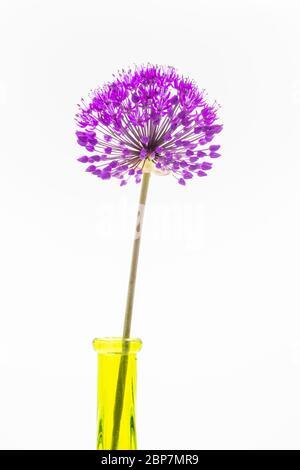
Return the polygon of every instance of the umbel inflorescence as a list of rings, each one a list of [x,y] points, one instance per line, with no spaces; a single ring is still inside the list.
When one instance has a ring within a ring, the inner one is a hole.
[[[139,184],[143,171],[154,169],[162,174],[171,173],[177,180],[179,184],[185,185],[187,180],[192,179],[195,175],[200,177],[205,176],[212,166],[212,159],[218,158],[220,146],[211,144],[212,139],[222,130],[222,125],[216,123],[218,118],[217,113],[219,107],[215,102],[212,106],[207,102],[204,90],[199,90],[194,82],[187,78],[181,77],[174,68],[154,65],[146,65],[127,71],[121,70],[113,81],[90,93],[90,99],[87,104],[83,99],[75,118],[80,129],[76,132],[78,144],[86,149],[87,153],[77,159],[87,165],[86,171],[104,180],[117,178],[123,187],[132,176]]]

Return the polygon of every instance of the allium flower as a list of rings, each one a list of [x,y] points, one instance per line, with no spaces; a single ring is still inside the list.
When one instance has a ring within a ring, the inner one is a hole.
[[[87,165],[86,171],[104,180],[114,177],[120,180],[120,185],[124,186],[132,176],[138,184],[140,182],[142,173],[153,169],[162,173],[171,173],[181,185],[185,185],[187,180],[191,179],[196,175],[200,177],[205,176],[212,166],[211,159],[220,157],[219,146],[209,144],[222,129],[222,125],[216,123],[218,106],[215,102],[213,105],[208,104],[203,90],[200,91],[194,82],[187,78],[180,77],[174,68],[154,65],[147,65],[131,70],[119,72],[112,82],[91,92],[89,104],[82,100],[76,120],[81,130],[76,132],[78,144],[89,152],[77,159]]]

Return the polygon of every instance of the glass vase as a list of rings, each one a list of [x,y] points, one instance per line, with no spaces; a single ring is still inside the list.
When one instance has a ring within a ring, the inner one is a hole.
[[[132,450],[137,449],[137,443],[135,417],[136,377],[136,353],[141,349],[142,340],[133,338],[125,339],[121,337],[96,338],[93,342],[93,346],[98,355],[97,407],[97,450]]]

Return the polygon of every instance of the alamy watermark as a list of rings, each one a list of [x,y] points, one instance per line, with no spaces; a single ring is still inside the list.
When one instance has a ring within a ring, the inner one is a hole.
[[[197,249],[204,241],[204,224],[205,214],[204,205],[200,203],[185,203],[175,204],[170,202],[154,203],[146,207],[140,205],[137,213],[137,207],[124,199],[117,203],[104,203],[97,209],[97,222],[96,235],[99,240],[109,240],[120,241],[139,237],[142,229],[142,237],[144,241],[148,240],[155,243],[165,243],[176,244],[181,243],[185,248]],[[137,227],[134,234],[133,227]]]

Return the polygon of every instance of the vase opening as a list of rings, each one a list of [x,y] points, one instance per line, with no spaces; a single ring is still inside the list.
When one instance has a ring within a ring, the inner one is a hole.
[[[103,353],[104,354],[116,354],[133,353],[137,353],[142,348],[142,343],[141,339],[137,338],[110,337],[105,337],[101,338],[95,338],[93,341],[93,346],[95,350],[99,354]]]

